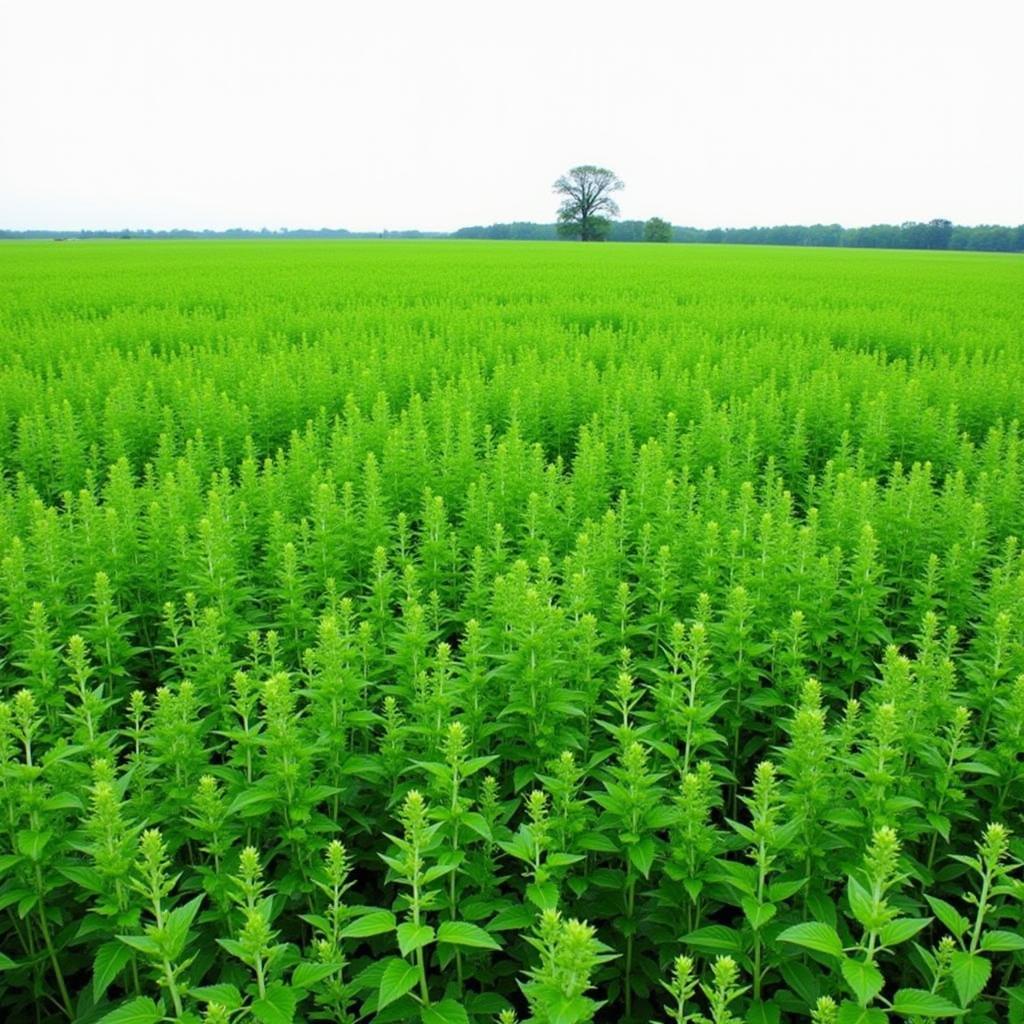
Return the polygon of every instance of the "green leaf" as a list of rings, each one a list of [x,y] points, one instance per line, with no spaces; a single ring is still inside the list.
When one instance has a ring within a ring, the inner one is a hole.
[[[238,940],[227,938],[220,938],[218,937],[215,942],[236,958],[245,962],[248,956],[245,948]]]
[[[755,897],[758,886],[758,873],[752,864],[723,861],[716,862],[715,880],[722,880],[732,887],[751,898]]]
[[[46,799],[43,805],[46,811],[72,810],[79,811],[83,809],[82,801],[72,793],[66,792],[54,794]]]
[[[620,852],[613,838],[604,833],[594,831],[581,834],[577,842],[577,848],[590,851],[616,854]]]
[[[170,912],[165,919],[164,928],[164,934],[167,945],[167,958],[173,961],[178,959],[183,951],[187,942],[188,931],[203,899],[202,895],[196,897],[188,903]]]
[[[380,1010],[399,999],[408,993],[417,985],[419,978],[419,972],[417,967],[400,958],[393,958],[387,962],[380,981],[377,1009]]]
[[[488,931],[520,930],[528,929],[537,917],[536,910],[525,904],[519,903],[501,910],[491,921],[488,925]]]
[[[377,960],[370,962],[352,978],[347,987],[353,992],[364,992],[372,990],[375,996],[389,960]]]
[[[395,930],[396,926],[396,920],[394,914],[386,910],[376,910],[357,919],[345,927],[340,934],[340,938],[365,938],[382,934]]]
[[[148,956],[159,956],[160,948],[155,939],[149,936],[139,935],[133,935],[129,936],[117,936],[117,940]]]
[[[955,938],[959,938],[966,932],[970,925],[969,920],[957,912],[952,905],[941,899],[926,894],[925,898],[936,916]]]
[[[907,941],[932,922],[933,918],[902,918],[893,921],[883,927],[879,935],[881,941],[884,946],[893,946]]]
[[[256,786],[252,786],[241,791],[229,807],[227,813],[231,816],[238,814],[244,817],[250,817],[263,812],[274,803],[277,798],[274,793]]]
[[[420,1017],[422,1024],[469,1024],[469,1019],[466,1010],[458,1001],[447,999],[428,1007],[424,1007],[421,1011]]]
[[[638,842],[628,847],[628,856],[631,864],[644,878],[648,878],[655,857],[656,849],[654,840],[650,837],[644,837]]]
[[[0,874],[5,874],[18,864],[24,860],[23,856],[19,854],[4,854],[0,856]]]
[[[300,963],[295,967],[292,975],[291,984],[293,988],[309,988],[328,977],[337,974],[341,965],[337,963],[313,963],[305,961]]]
[[[7,970],[16,969],[18,966],[17,962],[13,960],[5,954],[0,953],[0,971]]]
[[[848,1001],[840,1004],[837,1020],[837,1024],[886,1024],[889,1019],[888,1015],[882,1010],[878,1008],[865,1008]]]
[[[533,843],[524,826],[510,841],[500,841],[498,845],[507,854],[525,862],[531,862],[533,857]]]
[[[45,847],[52,835],[51,831],[42,831],[23,830],[17,833],[17,844],[19,853],[32,861],[40,861]]]
[[[493,841],[493,836],[490,827],[482,815],[476,812],[469,812],[464,815],[462,820],[464,824],[482,838],[489,842]]]
[[[77,886],[91,892],[106,892],[107,883],[97,870],[80,864],[63,864],[56,867],[57,872]]]
[[[397,937],[400,951],[403,957],[407,957],[413,951],[427,945],[434,940],[435,934],[434,930],[431,926],[424,924],[416,924],[412,922],[406,922],[397,927]]]
[[[743,911],[753,930],[758,931],[773,919],[777,910],[776,906],[771,903],[758,904],[757,900],[745,896],[741,901]]]
[[[777,936],[780,940],[820,952],[839,957],[843,956],[843,948],[841,939],[835,929],[828,925],[817,922],[808,922],[787,928]]]
[[[438,942],[467,947],[493,949],[501,949],[500,943],[489,933],[483,929],[467,922],[457,921],[449,921],[440,924],[437,933]]]
[[[961,1008],[938,995],[924,990],[907,988],[899,990],[894,995],[891,1010],[901,1015],[909,1017],[916,1016],[935,1018],[958,1016],[964,1012]]]
[[[745,1024],[779,1024],[781,1017],[781,1010],[778,1004],[769,1002],[752,1002],[746,1013]]]
[[[873,903],[871,896],[867,889],[852,876],[848,877],[847,894],[851,911],[855,919],[866,928],[870,928],[874,914]]]
[[[740,935],[736,930],[720,925],[713,925],[698,929],[682,937],[680,941],[704,950],[718,950],[730,952],[741,952],[743,945]]]
[[[109,987],[131,959],[131,951],[129,947],[122,943],[115,940],[102,944],[97,951],[93,964],[93,980],[92,987],[94,1000],[98,1001],[106,992]]]
[[[961,1004],[965,1007],[971,1003],[984,988],[992,972],[992,964],[986,957],[961,951],[953,952],[951,973]]]
[[[223,983],[189,989],[189,995],[202,1003],[217,1003],[229,1010],[236,1010],[242,1006],[242,996],[236,985]]]
[[[299,1000],[299,994],[287,986],[281,983],[276,983],[267,987],[265,998],[255,1000],[251,1006],[251,1011],[254,1017],[263,1024],[292,1024],[296,1006]]]
[[[808,1004],[814,1004],[821,993],[817,974],[813,971],[797,956],[789,955],[789,950],[779,966],[780,972],[787,986]]]
[[[545,867],[550,868],[558,868],[565,867],[578,862],[584,859],[583,855],[563,853],[553,853],[548,856],[545,861]]]
[[[1003,930],[995,930],[985,933],[980,944],[982,950],[993,952],[1015,951],[1024,950],[1024,934]]]
[[[527,899],[541,910],[555,909],[558,903],[559,894],[557,886],[549,881],[541,883],[532,883],[526,887],[526,893]]]
[[[467,1012],[475,1016],[498,1016],[504,1010],[511,1010],[512,1006],[505,997],[494,991],[477,993],[466,993],[465,1000]]]
[[[869,1004],[880,992],[884,984],[884,978],[878,968],[873,965],[849,958],[844,958],[841,965],[842,974],[847,983],[862,1006]]]
[[[768,896],[771,901],[777,903],[782,902],[788,899],[802,888],[808,880],[806,877],[794,880],[782,881],[771,883],[768,887]]]
[[[18,890],[16,895],[20,897],[17,903],[17,911],[20,918],[24,918],[38,905],[40,898],[37,892],[30,890]]]
[[[545,1014],[544,1019],[551,1024],[582,1024],[593,1019],[595,1012],[601,1005],[583,995],[568,996],[553,985],[539,986],[541,1004],[544,1008]]]
[[[156,1024],[163,1019],[163,1012],[152,999],[145,997],[138,997],[122,1005],[100,1019],[99,1024]]]
[[[458,864],[454,863],[438,864],[434,865],[425,871],[422,879],[424,884],[429,884],[450,873],[456,869]]]
[[[1009,998],[1009,1005],[1008,1024],[1024,1024],[1024,986],[1015,986],[1005,990]]]

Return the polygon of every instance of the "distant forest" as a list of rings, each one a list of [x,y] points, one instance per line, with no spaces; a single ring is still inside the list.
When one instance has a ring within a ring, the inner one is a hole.
[[[21,230],[0,229],[0,239],[52,239],[56,240],[109,238],[116,239],[240,239],[263,238],[321,239],[340,238],[382,238],[403,239],[452,237],[449,233],[412,230],[369,232],[354,232],[343,228],[291,229],[287,228],[271,229],[265,227],[260,229],[232,228],[224,230],[169,229],[165,230],[142,229],[58,231],[37,229]]]
[[[859,228],[845,228],[840,225],[785,225],[769,227],[699,229],[672,225],[672,242],[684,243],[764,244],[769,245],[1017,252],[1024,252],[1024,224],[1014,227],[994,225],[967,226],[955,225],[945,219],[927,222],[908,222],[897,225],[882,224]],[[450,237],[458,238],[533,240],[557,240],[557,225],[526,222],[513,222],[486,226],[465,227],[453,232]],[[643,242],[645,221],[623,220],[612,222],[608,240],[623,242]]]
[[[715,243],[805,246],[1008,252],[1024,252],[1024,224],[1014,227],[995,225],[961,226],[942,219],[926,222],[908,222],[897,225],[882,224],[858,228],[845,228],[840,225],[785,225],[768,227],[702,229],[672,225],[673,243]],[[69,231],[35,230],[19,231],[0,229],[0,239],[70,239],[103,238],[176,239],[289,238],[294,239],[369,238],[405,239],[428,238],[558,241],[556,223],[512,222],[480,226],[464,227],[450,233],[411,230],[372,232],[354,232],[343,229],[230,229],[223,231],[177,229],[171,230]],[[644,220],[613,221],[608,241],[641,242],[644,238]]]

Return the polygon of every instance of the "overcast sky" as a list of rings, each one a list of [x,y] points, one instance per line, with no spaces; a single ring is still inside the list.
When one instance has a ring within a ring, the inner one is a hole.
[[[574,163],[599,163],[622,176],[621,215],[699,226],[832,222],[852,225],[943,216],[964,224],[1024,222],[1024,3],[1020,0],[676,0],[611,3],[516,0],[332,0],[199,0],[0,0],[0,228],[316,227],[453,229],[463,224],[554,219],[553,179]]]

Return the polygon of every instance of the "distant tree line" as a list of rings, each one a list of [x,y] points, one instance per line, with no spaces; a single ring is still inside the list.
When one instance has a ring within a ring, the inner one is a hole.
[[[798,246],[1024,252],[1024,224],[1015,227],[996,225],[962,226],[943,220],[849,228],[837,224],[787,225],[768,227],[702,229],[671,225],[659,219],[610,221],[606,237],[611,242],[668,241],[680,243],[717,243]],[[409,230],[372,232],[355,232],[339,228],[303,229],[253,229],[235,228],[222,231],[177,229],[168,230],[74,231],[33,230],[20,231],[0,229],[0,239],[71,239],[104,238],[176,239],[289,238],[295,239],[370,238],[408,239],[433,238],[551,241],[561,238],[557,223],[514,222],[464,227],[450,233]]]
[[[701,229],[671,225],[671,241],[679,243],[713,243],[803,246],[1023,252],[1024,248],[1024,224],[1014,227],[995,225],[963,226],[944,220],[934,220],[929,222],[907,222],[897,225],[882,224],[859,228],[845,228],[838,224],[788,225],[769,227]],[[450,236],[460,238],[529,240],[553,240],[559,237],[556,224],[514,222],[461,228]],[[609,241],[634,242],[650,240],[648,226],[660,219],[652,217],[651,221],[633,220],[612,221],[607,237]]]
[[[480,225],[464,227],[452,232],[450,237],[465,239],[512,240],[547,241],[560,238],[556,223],[539,223],[518,221],[507,223],[497,223],[486,226]]]
[[[448,237],[448,233],[411,230],[368,232],[351,231],[341,228],[299,229],[280,228],[270,229],[265,227],[260,229],[234,228],[219,230],[170,229],[166,230],[141,229],[60,231],[56,230],[16,230],[0,229],[0,239],[92,239],[105,238],[122,239],[135,238],[158,239],[214,239],[277,238],[303,239],[370,238],[439,238]]]

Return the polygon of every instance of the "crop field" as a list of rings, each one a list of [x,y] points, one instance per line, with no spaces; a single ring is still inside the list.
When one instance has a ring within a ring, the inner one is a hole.
[[[6,243],[0,250],[0,1012],[3,1022],[558,1024],[880,1024],[944,1018],[971,1024],[1024,1021],[1024,262],[1019,256],[727,247],[426,242],[122,242]]]

